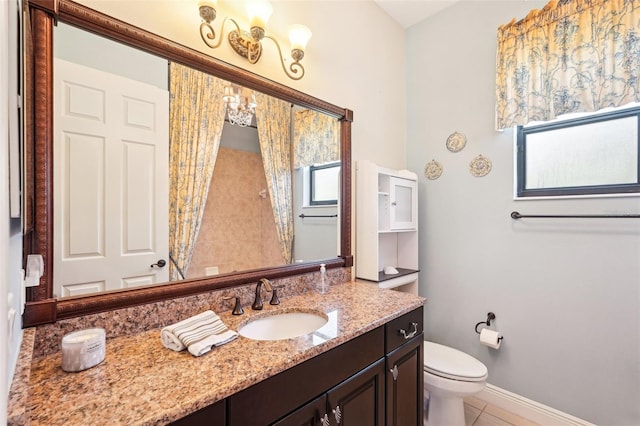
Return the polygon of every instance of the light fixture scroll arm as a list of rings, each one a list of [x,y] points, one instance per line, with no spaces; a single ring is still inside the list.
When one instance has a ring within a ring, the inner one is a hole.
[[[200,34],[205,44],[209,47],[213,49],[217,48],[221,45],[224,38],[224,29],[225,25],[228,20],[232,22],[235,26],[238,32],[240,32],[240,27],[234,19],[229,17],[225,17],[220,28],[220,36],[215,44],[213,42],[216,38],[216,34],[214,29],[210,21],[203,21],[200,26]]]
[[[281,48],[278,42],[274,37],[265,34],[264,38],[268,38],[272,40],[275,44],[277,48],[279,55],[282,67],[287,76],[294,80],[299,80],[305,75],[305,70],[301,63],[299,62],[305,54],[300,50],[294,50],[292,53],[294,61],[290,64],[289,69],[291,73],[287,70]],[[301,75],[297,75],[299,71]]]

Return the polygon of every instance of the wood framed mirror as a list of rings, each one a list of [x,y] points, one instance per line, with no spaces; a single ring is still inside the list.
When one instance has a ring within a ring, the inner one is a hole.
[[[351,250],[351,132],[352,112],[272,81],[111,17],[69,0],[33,0],[28,3],[25,15],[25,131],[24,156],[25,160],[24,211],[24,254],[42,254],[45,266],[39,286],[28,289],[23,324],[25,328],[66,318],[191,295],[251,283],[263,278],[274,279],[315,272],[323,262],[329,269],[353,266]],[[53,289],[54,271],[54,186],[53,172],[54,144],[54,118],[53,51],[54,27],[58,21],[220,78],[232,83],[332,117],[339,121],[340,171],[340,199],[338,204],[339,226],[339,255],[333,258],[265,267],[130,289],[116,290],[82,296],[55,298]]]

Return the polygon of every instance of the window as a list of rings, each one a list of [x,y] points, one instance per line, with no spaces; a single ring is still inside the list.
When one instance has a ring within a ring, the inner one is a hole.
[[[338,198],[340,167],[340,162],[334,162],[321,165],[314,165],[309,167],[309,171],[310,177],[309,181],[310,185],[310,193],[309,205],[336,205]]]
[[[569,119],[553,121],[542,124],[517,127],[516,198],[528,197],[636,193],[640,192],[639,169],[639,145],[640,107],[635,107]]]

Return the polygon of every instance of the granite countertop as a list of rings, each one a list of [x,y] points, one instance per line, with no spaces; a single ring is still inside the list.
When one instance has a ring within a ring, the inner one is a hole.
[[[284,299],[279,306],[264,305],[264,311],[252,311],[250,307],[245,307],[245,315],[235,317],[229,312],[218,313],[225,324],[235,330],[243,323],[258,315],[265,315],[271,312],[315,309],[325,313],[330,321],[321,331],[292,339],[273,341],[258,341],[240,337],[200,357],[194,357],[187,351],[173,352],[161,344],[159,328],[132,335],[107,340],[105,361],[93,368],[77,373],[66,373],[61,368],[61,354],[57,353],[32,360],[29,371],[22,376],[28,383],[26,393],[25,423],[32,425],[132,425],[165,424],[185,416],[354,338],[422,305],[425,301],[421,297],[392,290],[379,289],[375,284],[350,282],[332,286],[327,294],[322,295],[312,292]],[[29,353],[20,355],[31,360]]]

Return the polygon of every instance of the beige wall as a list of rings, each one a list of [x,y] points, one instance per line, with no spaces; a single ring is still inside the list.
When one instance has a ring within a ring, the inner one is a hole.
[[[354,111],[353,136],[353,159],[366,158],[392,168],[402,168],[405,163],[405,139],[406,115],[404,30],[372,1],[327,1],[321,0],[299,1],[272,1],[274,12],[268,26],[282,42],[283,51],[288,52],[287,26],[294,23],[303,23],[313,31],[303,62],[307,73],[302,80],[294,81],[284,75],[274,45],[265,39],[263,57],[257,65],[251,65],[232,51],[226,42],[218,49],[212,50],[205,46],[199,35],[199,19],[196,0],[181,1],[169,0],[148,1],[136,0],[107,1],[103,0],[80,0],[83,4],[213,56],[334,104]],[[218,29],[223,17],[228,15],[228,0],[218,3],[218,17],[214,28]],[[244,11],[232,11],[240,23],[246,27]]]

